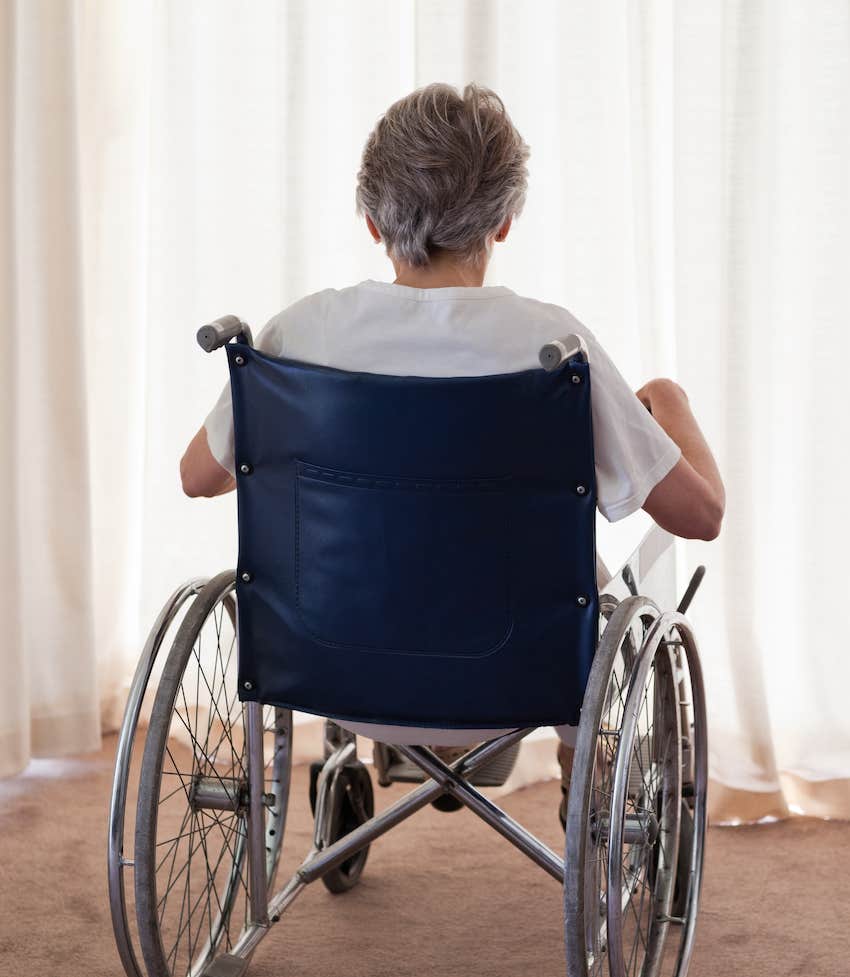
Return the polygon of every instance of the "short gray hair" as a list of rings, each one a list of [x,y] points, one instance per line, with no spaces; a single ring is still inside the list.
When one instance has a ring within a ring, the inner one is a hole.
[[[529,148],[512,123],[499,96],[489,88],[468,83],[461,94],[449,84],[434,83],[418,89],[392,104],[375,126],[366,143],[357,179],[356,206],[358,216],[367,212],[384,240],[389,257],[416,267],[426,266],[433,255],[446,251],[460,261],[474,263],[488,247],[488,240],[509,217],[519,216],[526,200]]]

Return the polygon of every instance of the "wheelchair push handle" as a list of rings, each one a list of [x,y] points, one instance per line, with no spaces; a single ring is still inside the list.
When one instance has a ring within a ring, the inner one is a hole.
[[[237,317],[233,315],[227,315],[217,319],[210,323],[201,327],[197,333],[197,343],[207,352],[211,352],[221,347],[234,338],[241,337],[243,342],[253,346],[251,331],[249,327]]]
[[[562,338],[554,340],[543,346],[539,354],[539,360],[543,368],[548,372],[552,372],[557,369],[566,361],[578,355],[587,361],[588,353],[585,341],[580,337],[574,334],[570,334]]]

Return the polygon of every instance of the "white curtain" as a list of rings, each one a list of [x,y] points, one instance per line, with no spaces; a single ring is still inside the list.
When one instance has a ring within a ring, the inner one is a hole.
[[[0,657],[0,774],[21,769],[30,756],[95,748],[99,744],[98,675],[95,648],[91,591],[93,526],[90,505],[89,445],[96,434],[85,407],[86,376],[93,367],[84,327],[78,105],[74,89],[76,51],[69,41],[74,25],[73,11],[63,4],[0,5],[0,294],[3,336],[3,394],[0,430],[5,475],[0,490],[0,613],[3,623]]]
[[[32,756],[94,747],[100,727],[115,728],[139,645],[159,606],[180,579],[232,566],[235,558],[235,498],[191,501],[180,496],[177,461],[227,377],[224,357],[202,355],[193,339],[198,324],[233,311],[256,326],[308,292],[394,274],[354,213],[354,179],[365,137],[389,103],[427,81],[479,82],[496,88],[532,150],[529,204],[492,263],[486,282],[567,306],[595,331],[635,387],[653,375],[673,375],[685,387],[726,479],[729,507],[720,540],[683,546],[683,570],[705,562],[710,572],[691,612],[701,643],[710,712],[710,817],[714,822],[800,813],[850,818],[850,667],[841,626],[850,532],[843,504],[850,422],[844,398],[850,339],[850,12],[845,1],[645,0],[506,2],[435,0],[335,2],[9,2],[3,7],[0,126],[5,178],[0,189],[0,285],[4,301],[6,395],[0,429],[7,465],[2,512],[4,633],[0,701],[0,770],[13,772]],[[616,549],[617,533],[602,527],[601,544]]]

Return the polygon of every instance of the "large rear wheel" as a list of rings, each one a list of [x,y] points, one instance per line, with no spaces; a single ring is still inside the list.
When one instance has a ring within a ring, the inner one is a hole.
[[[666,615],[656,621],[642,645],[630,679],[614,765],[613,788],[605,825],[608,842],[608,902],[606,907],[608,942],[608,965],[612,977],[660,977],[676,878],[682,795],[681,777],[682,757],[679,703],[671,650],[664,638]]]
[[[607,972],[608,925],[607,920],[609,850],[608,836],[615,761],[631,676],[644,637],[660,613],[653,601],[642,597],[630,597],[619,603],[608,595],[600,595],[600,608],[605,626],[596,651],[584,696],[572,770],[567,809],[564,897],[567,970],[569,977],[600,977]]]
[[[214,958],[231,950],[251,921],[248,858],[249,793],[246,726],[248,711],[238,699],[237,684],[235,573],[229,570],[212,579],[194,601],[175,638],[156,694],[141,767],[135,838],[135,883],[139,939],[149,977],[199,977]],[[267,879],[271,885],[282,847],[290,780],[292,720],[290,711],[266,706],[260,712],[265,770],[263,790]]]

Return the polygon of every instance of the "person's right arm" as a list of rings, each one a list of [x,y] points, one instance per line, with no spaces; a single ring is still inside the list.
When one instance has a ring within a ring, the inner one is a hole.
[[[656,484],[645,499],[643,509],[664,529],[679,537],[712,540],[719,535],[725,508],[725,490],[717,465],[692,413],[684,390],[671,379],[654,379],[637,391],[637,397],[650,411],[657,422],[680,448],[683,455],[665,477]]]

